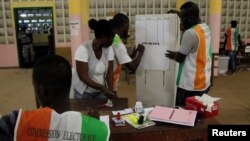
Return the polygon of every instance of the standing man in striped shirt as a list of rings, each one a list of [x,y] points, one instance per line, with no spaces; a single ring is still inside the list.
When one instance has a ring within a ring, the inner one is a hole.
[[[167,57],[176,61],[179,63],[179,70],[177,80],[177,84],[178,88],[177,89],[176,106],[185,106],[185,101],[186,97],[193,96],[200,96],[209,91],[210,85],[212,58],[211,36],[211,32],[209,28],[206,24],[201,22],[199,15],[199,8],[195,3],[191,2],[186,2],[181,6],[180,11],[176,13],[180,16],[181,24],[180,26],[183,33],[180,44],[180,48],[178,52],[167,50],[166,57]]]
[[[129,27],[129,18],[125,15],[121,13],[119,13],[115,15],[112,20],[114,31],[116,34],[113,41],[112,48],[113,46],[115,60],[114,61],[113,83],[113,89],[116,94],[117,90],[118,84],[120,74],[121,74],[122,69],[122,65],[125,65],[130,71],[135,72],[139,65],[141,61],[141,59],[144,53],[145,47],[141,44],[138,45],[136,49],[135,48],[133,52],[130,56],[127,52],[127,50],[123,42],[125,39],[126,41],[129,36],[128,37]]]
[[[225,37],[224,47],[229,57],[229,70],[232,74],[233,73],[236,71],[236,53],[241,42],[241,39],[238,27],[237,26],[237,21],[233,20],[232,22],[231,20],[231,27],[226,30]]]

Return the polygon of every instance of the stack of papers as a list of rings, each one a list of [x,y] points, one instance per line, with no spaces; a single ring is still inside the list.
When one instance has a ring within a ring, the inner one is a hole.
[[[149,115],[150,120],[163,122],[176,124],[190,126],[194,126],[195,120],[197,113],[198,112],[193,110],[177,109],[168,107],[156,106]]]

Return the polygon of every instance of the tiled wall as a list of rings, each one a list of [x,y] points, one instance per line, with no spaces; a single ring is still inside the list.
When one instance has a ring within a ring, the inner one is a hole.
[[[225,37],[224,36],[225,31],[230,25],[231,20],[235,20],[238,22],[238,26],[240,30],[240,33],[243,39],[249,39],[250,37],[250,13],[249,15],[250,9],[250,1],[248,0],[223,0],[222,3],[222,7],[221,32],[221,38]]]
[[[109,13],[118,12],[124,12],[129,16],[131,24],[131,29],[133,33],[134,27],[135,15],[140,14],[163,14],[167,13],[167,11],[171,9],[175,9],[176,5],[176,0],[90,0],[90,18],[94,18],[99,19],[105,18]],[[230,26],[230,20],[237,20],[239,24],[238,25],[240,28],[241,36],[246,39],[250,39],[250,16],[249,12],[250,8],[250,0],[222,0],[222,8],[221,33],[220,35],[221,39],[224,39],[224,33],[226,28]],[[202,22],[209,23],[209,0],[186,0],[188,1],[192,1],[198,4],[200,10],[200,14]]]
[[[109,13],[120,12],[125,12],[129,16],[131,24],[131,29],[133,34],[134,28],[135,15],[140,14],[162,14],[166,13],[170,9],[175,9],[176,1],[174,0],[90,0],[90,18],[94,18],[99,19],[105,18]],[[51,1],[55,1],[56,8],[56,12],[55,14],[57,22],[57,37],[58,35],[57,42],[60,43],[70,43],[69,13],[68,6],[68,0],[2,0],[0,3],[0,44],[14,44],[15,40],[13,34],[14,34],[12,22],[11,7],[11,2],[22,2]],[[243,39],[250,39],[250,9],[250,0],[222,0],[222,9],[221,32],[220,36],[223,40],[226,28],[230,26],[230,20],[237,20],[240,28],[240,32]],[[188,0],[194,2],[198,4],[200,9],[200,13],[202,21],[208,23],[208,15],[209,0]],[[134,39],[134,36],[131,38]]]
[[[0,44],[13,44],[14,42],[13,31],[12,18],[11,13],[10,0],[2,0],[0,3],[0,22],[1,20],[0,25]]]

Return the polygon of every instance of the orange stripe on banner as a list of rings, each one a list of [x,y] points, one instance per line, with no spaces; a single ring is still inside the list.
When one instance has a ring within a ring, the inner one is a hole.
[[[17,133],[16,137],[17,141],[34,141],[32,140],[39,141],[47,141],[48,139],[49,127],[50,129],[51,116],[52,110],[48,108],[42,108],[44,109],[40,109],[32,111],[23,111],[17,128]]]
[[[196,33],[198,33],[199,43],[197,52],[196,65],[196,71],[194,83],[194,89],[196,90],[200,90],[206,87],[206,79],[205,72],[206,58],[206,48],[204,32],[201,26],[196,26],[195,29]]]
[[[116,69],[115,70],[113,74],[113,89],[116,90],[118,81],[118,79],[120,75],[122,69],[122,65],[120,64],[118,64]]]

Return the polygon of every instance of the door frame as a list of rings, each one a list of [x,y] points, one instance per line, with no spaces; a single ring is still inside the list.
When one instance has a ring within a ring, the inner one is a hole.
[[[16,36],[16,40],[17,52],[18,58],[19,68],[23,68],[21,60],[23,59],[21,59],[22,57],[22,50],[19,44],[18,39],[17,33],[19,32],[19,22],[18,11],[21,10],[31,10],[38,9],[36,10],[43,9],[49,9],[51,10],[52,18],[51,16],[54,33],[53,34],[54,38],[55,36],[55,29],[54,8],[53,6],[48,6],[46,7],[15,7],[13,8],[14,20],[15,30]],[[54,40],[54,46],[55,44],[55,38]]]

